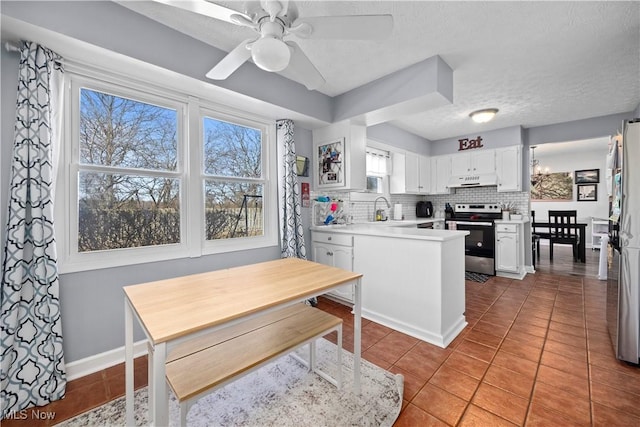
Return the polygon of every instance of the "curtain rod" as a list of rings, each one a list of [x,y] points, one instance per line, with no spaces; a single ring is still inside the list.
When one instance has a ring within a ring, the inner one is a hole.
[[[19,52],[20,50],[19,46],[16,43],[7,41],[7,42],[4,43],[4,46],[7,52]]]

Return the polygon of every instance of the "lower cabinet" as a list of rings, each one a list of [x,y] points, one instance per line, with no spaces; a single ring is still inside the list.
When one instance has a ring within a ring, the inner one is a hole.
[[[522,279],[526,273],[524,266],[524,251],[523,242],[524,224],[520,223],[500,223],[496,222],[495,247],[495,261],[496,275],[514,278]]]
[[[312,231],[312,238],[311,251],[313,261],[323,264],[348,270],[353,272],[353,236],[344,234]],[[353,285],[346,285],[329,292],[329,295],[345,302],[354,303],[354,296]]]

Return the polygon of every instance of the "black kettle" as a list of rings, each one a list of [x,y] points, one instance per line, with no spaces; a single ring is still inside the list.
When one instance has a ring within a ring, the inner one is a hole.
[[[416,217],[419,218],[429,218],[433,216],[433,206],[431,202],[429,201],[419,201],[416,205]]]

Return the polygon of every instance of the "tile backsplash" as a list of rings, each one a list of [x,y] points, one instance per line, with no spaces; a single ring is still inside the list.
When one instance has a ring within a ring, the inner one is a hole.
[[[497,193],[497,187],[476,187],[474,188],[457,188],[452,194],[424,196],[397,194],[392,194],[389,199],[392,208],[387,208],[383,200],[379,201],[377,205],[377,209],[385,209],[389,218],[393,218],[393,205],[402,203],[402,213],[405,219],[410,220],[416,219],[415,210],[416,201],[427,200],[432,202],[435,216],[443,217],[446,202],[452,205],[460,203],[486,203],[509,204],[520,214],[529,214],[529,192],[519,192]],[[342,221],[361,222],[371,221],[374,217],[374,201],[360,201],[349,192],[311,192],[312,200],[319,196],[328,196],[333,200],[342,200],[343,214]]]

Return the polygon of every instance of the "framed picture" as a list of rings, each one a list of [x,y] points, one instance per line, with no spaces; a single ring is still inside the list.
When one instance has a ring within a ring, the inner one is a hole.
[[[577,186],[578,190],[577,201],[597,201],[597,184],[582,184]]]
[[[575,184],[590,184],[599,183],[599,169],[592,169],[588,170],[575,170]]]
[[[553,202],[562,201],[573,201],[573,193],[574,187],[571,172],[555,172],[557,173],[542,174],[538,176],[532,176],[531,181],[530,196],[532,201],[549,201]]]
[[[345,163],[344,165],[345,144],[344,139],[340,138],[332,141],[320,143],[316,145],[314,153],[314,159],[317,183],[317,188],[337,188],[345,186]]]

